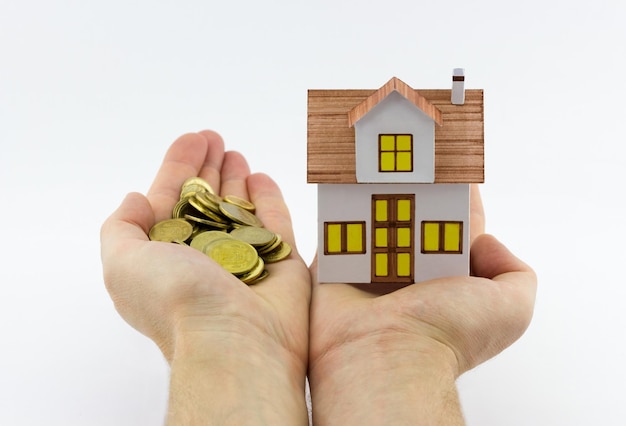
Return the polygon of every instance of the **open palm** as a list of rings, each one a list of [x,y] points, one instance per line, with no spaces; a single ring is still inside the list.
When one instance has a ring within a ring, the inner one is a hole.
[[[170,148],[147,196],[131,193],[104,224],[101,231],[102,255],[105,283],[118,311],[127,322],[156,342],[168,360],[172,358],[177,336],[181,333],[197,333],[232,338],[258,339],[260,344],[276,345],[289,354],[301,370],[306,371],[308,336],[308,313],[310,294],[310,277],[307,269],[297,252],[289,213],[278,187],[267,175],[251,174],[245,159],[237,152],[225,152],[221,138],[211,131],[183,135]],[[267,265],[270,277],[249,287],[227,272],[204,254],[189,247],[176,244],[148,241],[147,232],[156,222],[170,217],[174,204],[179,200],[181,184],[190,176],[201,176],[221,195],[235,195],[251,201],[256,205],[256,213],[267,228],[278,234],[295,249],[290,257],[278,263]]]
[[[316,260],[311,266],[313,285],[310,326],[311,330],[309,369],[310,380],[313,386],[335,371],[345,370],[348,362],[368,370],[379,351],[389,366],[393,365],[395,357],[405,357],[402,362],[416,358],[420,352],[435,353],[451,362],[455,377],[497,354],[516,340],[526,329],[532,316],[537,280],[532,269],[515,257],[492,236],[484,234],[484,213],[477,188],[473,187],[471,200],[471,262],[472,276],[445,278],[394,288],[388,286],[335,284],[318,284],[316,277]]]

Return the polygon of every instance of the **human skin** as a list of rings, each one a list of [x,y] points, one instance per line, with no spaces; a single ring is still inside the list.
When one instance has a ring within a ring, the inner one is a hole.
[[[536,290],[536,277],[532,269],[516,257],[491,235],[485,234],[485,218],[478,188],[474,185],[471,190],[471,276],[442,278],[394,289],[369,285],[319,284],[316,277],[316,261],[311,266],[313,285],[310,325],[309,379],[313,404],[313,420],[316,425],[355,424],[364,425],[462,425],[464,421],[457,393],[455,381],[460,375],[496,355],[515,341],[524,333],[532,317]]]
[[[236,152],[225,152],[222,139],[212,131],[183,135],[170,148],[147,196],[131,192],[101,227],[102,260],[105,283],[118,312],[132,326],[156,342],[171,367],[170,399],[168,409],[168,424],[298,425],[308,423],[304,387],[308,367],[314,424],[404,425],[463,424],[463,418],[454,381],[464,372],[496,355],[522,335],[532,316],[536,286],[535,273],[493,237],[484,233],[484,213],[477,187],[471,187],[471,277],[452,277],[400,287],[317,283],[315,260],[309,271],[297,252],[290,216],[277,184],[264,174],[251,174],[244,158]],[[246,286],[202,253],[181,245],[149,241],[147,235],[152,225],[170,216],[185,178],[201,175],[222,195],[232,194],[252,201],[266,227],[279,234],[295,249],[288,259],[267,266],[271,277],[252,286]]]
[[[131,192],[103,225],[101,231],[101,253],[105,283],[117,310],[128,323],[156,343],[171,366],[170,393],[167,424],[272,425],[308,425],[305,391],[308,351],[308,322],[310,298],[310,277],[307,267],[298,254],[289,213],[277,184],[265,174],[252,174],[244,158],[237,152],[225,152],[222,138],[211,130],[181,136],[170,147],[147,195]],[[170,217],[174,204],[178,201],[182,183],[191,176],[201,176],[221,195],[235,195],[251,201],[256,205],[256,213],[267,228],[280,235],[294,250],[288,259],[266,266],[271,275],[256,285],[247,286],[199,251],[178,244],[149,241],[147,233],[156,222]]]

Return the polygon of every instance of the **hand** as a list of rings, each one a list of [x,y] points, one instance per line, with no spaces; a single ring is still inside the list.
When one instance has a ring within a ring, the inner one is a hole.
[[[236,152],[224,152],[223,140],[211,131],[181,136],[170,148],[147,196],[131,193],[101,227],[102,262],[106,286],[119,313],[126,321],[157,344],[172,367],[172,405],[184,404],[190,388],[177,397],[177,389],[193,387],[190,383],[197,379],[199,387],[213,387],[198,391],[193,400],[197,402],[201,392],[217,393],[216,402],[233,390],[242,410],[260,409],[269,392],[274,393],[274,404],[284,404],[270,410],[286,412],[291,406],[297,411],[296,418],[306,420],[304,389],[308,352],[308,316],[310,296],[310,275],[296,248],[290,216],[278,186],[265,174],[251,174],[245,159]],[[267,228],[280,235],[294,250],[288,259],[266,266],[271,276],[256,284],[248,287],[204,254],[190,247],[171,243],[148,241],[148,231],[157,222],[170,217],[174,204],[178,201],[182,183],[191,176],[201,176],[221,195],[235,195],[251,201],[256,205],[256,214]],[[274,386],[296,395],[282,395]],[[236,409],[221,404],[218,410]],[[188,407],[177,412],[191,411]]]
[[[461,420],[455,393],[454,381],[459,375],[494,356],[519,338],[528,326],[532,316],[536,286],[536,278],[531,268],[516,258],[493,237],[484,234],[484,214],[478,190],[474,185],[471,195],[471,277],[444,278],[415,284],[389,292],[388,288],[369,285],[319,284],[316,278],[316,260],[311,266],[314,283],[311,309],[309,371],[314,417],[336,423],[341,415],[347,412],[340,407],[351,406],[353,415],[361,413],[362,417],[342,417],[345,424],[377,424],[376,409],[385,410],[384,419],[389,424],[397,424],[418,414],[440,420],[449,416],[446,425]],[[345,394],[353,390],[353,399],[336,398],[338,387]],[[394,415],[397,423],[391,422],[389,415]]]

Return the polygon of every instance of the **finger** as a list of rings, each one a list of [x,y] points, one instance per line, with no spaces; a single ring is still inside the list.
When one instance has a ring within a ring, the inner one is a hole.
[[[273,179],[265,174],[258,173],[248,176],[246,181],[247,187],[251,202],[256,206],[256,214],[262,222],[266,228],[279,235],[293,247],[295,248],[295,240],[292,221],[288,208],[285,202],[281,191]]]
[[[473,242],[477,237],[485,232],[485,216],[483,204],[478,185],[472,184],[470,187],[470,244],[473,244]]]
[[[291,246],[292,252],[289,257],[279,262],[265,265],[270,273],[270,278],[267,283],[273,293],[289,295],[294,301],[302,300],[302,297],[308,299],[310,292],[310,277],[307,269],[298,253],[294,235],[292,221],[289,211],[279,187],[268,175],[260,173],[249,175],[246,181],[251,202],[256,206],[256,214],[264,225],[264,227],[279,235],[281,239]],[[270,280],[273,276],[277,280]],[[275,287],[282,287],[277,291]]]
[[[493,296],[491,306],[496,307],[507,314],[501,316],[500,329],[506,331],[501,339],[496,340],[495,351],[482,357],[484,361],[509,345],[522,335],[529,325],[533,315],[537,285],[537,278],[535,272],[525,263],[512,254],[505,246],[492,236],[486,234],[477,238],[471,252],[472,273],[477,276],[491,279],[495,286],[491,288],[497,292],[490,292]],[[491,345],[485,345],[486,349]]]
[[[221,171],[221,185],[218,189],[221,196],[234,195],[248,200],[249,199],[246,181],[247,178],[250,174],[250,170],[247,162],[241,154],[235,151],[230,151],[225,153]]]
[[[126,242],[130,240],[143,241],[147,241],[149,229],[155,222],[154,215],[150,204],[146,197],[138,193],[129,193],[118,208],[103,224],[100,231],[101,245],[101,255],[103,259],[103,264],[106,264],[105,259],[118,255],[117,250],[118,244]]]
[[[477,238],[471,249],[470,259],[472,275],[492,279],[496,279],[504,274],[515,272],[519,272],[529,274],[530,278],[534,280],[534,271],[525,263],[512,254],[507,248],[494,237],[487,234],[483,234]]]
[[[219,189],[221,184],[221,171],[225,153],[223,140],[220,135],[213,131],[209,130],[205,130],[198,133],[207,140],[207,150],[203,165],[197,174],[207,181],[215,191],[219,193]]]
[[[206,138],[198,134],[190,133],[182,136],[173,143],[168,150],[161,166],[147,195],[154,211],[156,220],[159,221],[170,217],[174,204],[179,200],[181,187],[184,181],[191,176],[196,176],[204,164],[207,156],[209,144]]]
[[[131,270],[141,271],[145,269],[137,265],[133,256],[128,254],[140,251],[139,246],[145,244],[148,239],[147,234],[150,227],[154,222],[154,215],[149,201],[142,194],[130,193],[125,198],[120,205],[103,224],[100,231],[102,272],[105,286],[121,315],[134,327],[139,326],[132,316],[125,315],[129,310],[125,309],[128,293],[132,294],[130,300],[142,300],[135,296],[136,286],[125,286],[129,279],[126,273],[129,269],[128,263],[132,262]]]

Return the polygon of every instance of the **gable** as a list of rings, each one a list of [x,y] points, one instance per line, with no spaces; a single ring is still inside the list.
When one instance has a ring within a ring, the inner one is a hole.
[[[394,91],[382,100],[355,124],[356,175],[358,183],[434,183],[434,120],[429,116],[400,94]]]
[[[442,124],[442,119],[441,112],[425,98],[416,91],[411,88],[400,79],[393,77],[384,85],[369,96],[363,101],[350,110],[348,114],[349,125],[352,126],[367,114],[383,100],[387,98],[392,92],[396,92],[406,99],[438,124]]]

